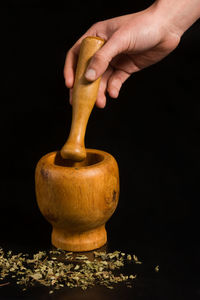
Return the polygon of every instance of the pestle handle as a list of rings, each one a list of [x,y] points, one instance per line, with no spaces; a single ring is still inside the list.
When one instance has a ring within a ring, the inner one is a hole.
[[[100,78],[93,82],[87,81],[85,77],[85,72],[87,68],[90,58],[95,54],[97,50],[101,48],[105,41],[98,37],[86,37],[81,44],[76,72],[72,95],[72,120],[70,132],[68,139],[64,145],[61,150],[61,156],[65,159],[70,159],[76,161],[81,161],[86,158],[85,141],[84,143],[86,129],[89,117],[96,101],[100,80]]]

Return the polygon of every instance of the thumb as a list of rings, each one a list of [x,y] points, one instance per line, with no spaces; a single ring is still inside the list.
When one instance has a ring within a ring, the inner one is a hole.
[[[120,39],[118,38],[113,34],[113,35],[94,55],[91,59],[88,65],[87,69],[85,73],[85,78],[89,81],[93,81],[95,80],[102,75],[107,69],[111,60],[117,55],[124,50],[122,48],[120,45]]]

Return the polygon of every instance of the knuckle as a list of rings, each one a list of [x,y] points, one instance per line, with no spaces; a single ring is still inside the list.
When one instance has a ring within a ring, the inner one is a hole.
[[[101,27],[103,22],[104,21],[99,21],[97,22],[96,22],[91,26],[96,29]]]
[[[106,57],[108,56],[106,56],[102,53],[101,52],[97,52],[94,57],[94,61],[102,63],[106,64],[104,63],[108,64],[109,62],[108,58]]]

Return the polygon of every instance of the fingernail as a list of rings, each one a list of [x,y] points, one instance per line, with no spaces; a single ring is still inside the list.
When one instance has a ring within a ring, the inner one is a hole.
[[[85,74],[86,79],[92,81],[96,79],[96,71],[93,69],[88,69]]]

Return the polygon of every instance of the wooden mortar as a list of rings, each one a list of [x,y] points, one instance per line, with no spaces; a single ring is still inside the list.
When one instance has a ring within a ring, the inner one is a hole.
[[[51,238],[52,244],[56,247],[69,251],[89,251],[103,246],[107,241],[107,236],[105,224],[112,215],[117,207],[119,195],[119,173],[117,163],[113,156],[103,151],[92,149],[85,149],[84,142],[85,133],[87,122],[95,102],[98,90],[99,78],[96,82],[90,83],[83,78],[88,63],[88,59],[102,46],[102,39],[92,37],[88,37],[82,42],[76,74],[76,79],[73,91],[73,114],[71,130],[68,140],[61,150],[47,154],[40,159],[36,167],[35,176],[36,197],[39,208],[44,217],[51,223],[53,228]]]

